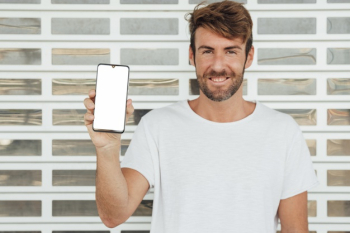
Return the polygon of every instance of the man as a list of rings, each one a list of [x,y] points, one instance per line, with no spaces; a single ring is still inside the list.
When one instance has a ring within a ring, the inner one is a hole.
[[[211,233],[215,232],[260,233],[275,233],[279,217],[281,221],[282,233],[294,232],[301,233],[308,233],[307,208],[307,191],[319,184],[312,163],[307,145],[299,126],[291,116],[272,109],[257,101],[245,101],[242,96],[244,70],[252,65],[254,53],[252,42],[252,21],[248,12],[241,4],[231,1],[224,1],[210,4],[202,8],[197,5],[189,20],[190,24],[191,42],[189,49],[189,57],[191,65],[195,66],[200,92],[199,98],[190,101],[184,100],[149,112],[141,118],[121,165],[118,167],[117,151],[120,147],[120,137],[92,132],[90,123],[93,118],[89,109],[85,119],[91,137],[96,147],[97,155],[96,201],[101,219],[109,227],[114,227],[123,223],[133,214],[149,188],[154,187],[154,200],[152,214],[151,233]],[[94,96],[93,90],[84,105],[90,105]],[[128,117],[133,113],[133,107],[128,99]]]

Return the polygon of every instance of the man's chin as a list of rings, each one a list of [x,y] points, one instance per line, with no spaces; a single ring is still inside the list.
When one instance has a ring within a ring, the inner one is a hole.
[[[206,95],[207,98],[212,100],[216,102],[219,102],[224,101],[230,98],[231,98],[231,96],[226,94],[222,95],[224,94],[218,94],[213,93]]]
[[[215,102],[222,102],[224,100],[220,99],[216,99],[210,98],[209,99]]]

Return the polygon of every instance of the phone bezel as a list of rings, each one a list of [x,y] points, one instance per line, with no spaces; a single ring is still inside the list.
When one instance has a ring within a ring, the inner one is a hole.
[[[129,66],[125,65],[117,64],[99,63],[97,66],[96,79],[95,97],[95,102],[96,104],[97,94],[97,88],[98,80],[97,82],[98,76],[98,68],[100,65],[115,66],[120,66],[127,67],[128,69],[127,85],[126,98],[125,111],[124,122],[124,126],[123,131],[109,130],[105,129],[107,130],[101,129],[103,130],[96,130],[94,127],[94,119],[92,125],[92,129],[96,132],[114,133],[116,133],[120,134],[125,132],[126,116],[127,107],[128,91],[129,84],[130,70]],[[93,111],[94,114],[95,110],[95,108]]]

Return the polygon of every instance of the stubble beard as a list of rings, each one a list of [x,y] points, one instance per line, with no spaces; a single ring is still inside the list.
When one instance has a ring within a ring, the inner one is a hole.
[[[199,75],[196,71],[197,81],[200,89],[208,99],[218,102],[224,101],[230,98],[235,94],[242,84],[245,69],[243,67],[243,71],[238,76],[233,72],[229,75],[226,74],[226,72],[216,73],[218,72],[213,71],[208,74],[204,74],[203,76]],[[214,77],[212,76],[221,77],[229,77],[229,81],[230,85],[226,90],[224,86],[218,87],[212,87],[216,89],[213,92],[208,86],[208,82],[210,82],[209,77]]]

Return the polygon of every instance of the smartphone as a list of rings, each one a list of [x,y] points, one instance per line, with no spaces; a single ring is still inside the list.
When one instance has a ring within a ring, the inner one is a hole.
[[[94,119],[92,125],[92,129],[97,132],[121,133],[125,132],[127,100],[128,96],[129,76],[130,71],[129,66],[125,65],[109,64],[100,63],[97,67],[96,81]]]

